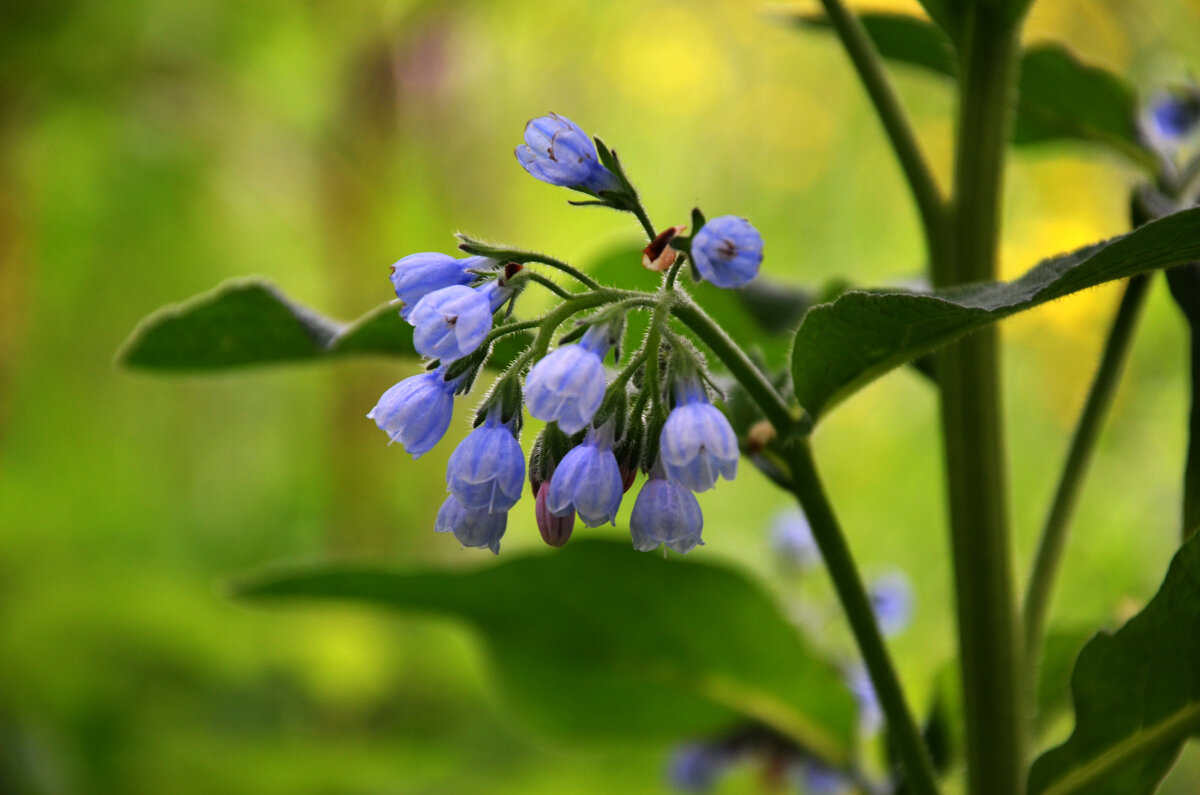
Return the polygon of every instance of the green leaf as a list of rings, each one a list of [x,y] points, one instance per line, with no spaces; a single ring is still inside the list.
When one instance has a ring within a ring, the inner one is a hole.
[[[1094,633],[1092,629],[1076,628],[1064,628],[1051,630],[1044,639],[1041,662],[1038,672],[1036,698],[1036,723],[1039,731],[1047,728],[1070,704],[1070,682],[1072,667],[1085,643]]]
[[[908,14],[888,13],[867,13],[859,15],[859,20],[881,56],[888,60],[917,67],[945,76],[954,77],[958,70],[957,55],[951,41],[941,29],[925,20]],[[828,18],[822,14],[803,13],[792,17],[795,23],[802,26],[825,30],[833,30]]]
[[[176,305],[162,308],[142,321],[117,354],[117,363],[130,367],[164,371],[215,371],[248,366],[328,359],[350,355],[379,355],[418,358],[412,343],[412,328],[399,317],[396,307],[386,303],[346,325],[288,300],[272,283],[256,279],[241,279],[224,283],[213,290]],[[499,341],[489,364],[500,368],[513,359],[530,339],[528,334],[514,334]]]
[[[1077,724],[1069,740],[1042,755],[1033,765],[1029,781],[1029,795],[1062,795],[1085,792],[1089,795],[1136,795],[1153,792],[1172,764],[1186,738],[1200,727],[1200,538],[1193,538],[1177,552],[1161,588],[1145,609],[1114,634],[1102,632],[1089,641],[1080,654],[1070,682]]]
[[[1048,42],[1032,45],[1022,55],[1019,71],[1013,145],[1035,144],[1058,140],[1076,140],[1102,144],[1152,172],[1157,168],[1157,158],[1140,140],[1137,127],[1137,97],[1134,88],[1123,78],[1097,66],[1086,64],[1061,44]],[[859,16],[865,29],[884,59],[915,66],[945,77],[957,76],[957,56],[949,39],[935,25],[911,15],[887,13],[870,13]],[[820,29],[833,29],[825,16],[804,14],[792,17],[799,25]]]
[[[1191,209],[1153,221],[1128,234],[1043,262],[1014,282],[970,285],[934,294],[850,291],[831,303],[812,307],[796,333],[792,362],[793,382],[798,401],[815,418],[883,373],[966,334],[1014,314],[1101,283],[1200,259],[1200,209]]]
[[[644,740],[667,740],[719,731],[746,719],[766,723],[836,765],[848,761],[855,723],[854,702],[833,667],[818,659],[765,593],[741,573],[727,567],[635,553],[627,543],[580,539],[559,552],[511,558],[496,565],[467,570],[397,571],[374,567],[333,564],[278,571],[243,579],[234,589],[240,597],[262,601],[271,598],[353,599],[392,609],[433,613],[465,620],[482,635],[490,654],[491,669],[506,701],[530,725],[554,738]]]
[[[1020,145],[1065,139],[1084,140],[1103,144],[1152,171],[1157,168],[1157,159],[1140,140],[1137,128],[1137,99],[1135,90],[1122,78],[1101,68],[1083,63],[1065,47],[1051,42],[1030,47],[1023,55],[1018,86],[1019,98],[1013,137],[1014,144]]]

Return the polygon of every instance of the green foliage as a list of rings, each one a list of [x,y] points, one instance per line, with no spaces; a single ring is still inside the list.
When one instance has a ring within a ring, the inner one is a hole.
[[[469,571],[400,571],[339,564],[273,572],[242,580],[234,590],[244,598],[354,599],[390,608],[437,613],[465,619],[486,639],[495,676],[513,709],[548,736],[631,741],[672,738],[721,730],[747,718],[770,726],[838,765],[848,759],[855,717],[854,704],[837,671],[816,657],[766,594],[739,572],[723,567],[661,559],[632,551],[626,543],[574,541],[558,553],[510,558],[495,566]]]
[[[386,303],[348,324],[342,324],[289,300],[276,287],[260,279],[233,280],[180,304],[166,307],[146,318],[124,344],[116,358],[119,364],[144,369],[166,371],[211,371],[250,366],[373,354],[417,358],[412,342],[412,328],[400,318],[395,307]],[[531,338],[526,334],[515,334],[498,341],[490,364],[499,368],[510,362]]]
[[[1114,634],[1101,633],[1088,642],[1078,658],[1070,684],[1076,712],[1076,727],[1068,741],[1039,757],[1032,769],[1028,786],[1031,795],[1065,795],[1082,791],[1094,795],[1135,795],[1153,792],[1176,758],[1185,739],[1200,726],[1200,679],[1196,674],[1200,651],[1200,539],[1193,538],[1178,551],[1160,590],[1142,612]]]
[[[1054,43],[1034,44],[1023,53],[1019,68],[1016,111],[1012,142],[1016,145],[1037,144],[1057,140],[1075,140],[1100,144],[1153,173],[1158,161],[1140,140],[1137,128],[1137,96],[1132,86],[1121,77],[1102,68],[1082,62],[1064,46]],[[937,27],[921,19],[905,14],[869,13],[859,17],[882,57],[952,78],[958,74],[958,61],[951,42]],[[795,21],[807,27],[830,29],[829,21],[821,15],[799,15]]]
[[[1191,349],[1191,405],[1189,414],[1187,455],[1183,483],[1182,534],[1186,538],[1200,528],[1200,264],[1192,263],[1167,271],[1167,279],[1171,294],[1188,323]]]
[[[797,399],[814,418],[887,371],[955,339],[1024,310],[1109,281],[1185,263],[1200,256],[1200,209],[1191,209],[1151,222],[1128,234],[1068,254],[1046,260],[1013,282],[971,285],[934,294],[851,291],[829,304],[813,307],[796,333],[792,363],[793,380]]]

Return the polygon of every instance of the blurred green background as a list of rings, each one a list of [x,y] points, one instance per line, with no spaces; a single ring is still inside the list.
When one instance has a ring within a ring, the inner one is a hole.
[[[411,251],[451,250],[453,230],[552,252],[582,264],[638,234],[628,217],[567,207],[565,193],[527,178],[511,155],[526,119],[555,109],[617,146],[658,224],[686,223],[690,207],[749,216],[767,238],[766,274],[802,285],[840,276],[865,284],[907,279],[923,265],[914,212],[867,102],[833,39],[780,26],[750,2],[310,2],[203,0],[49,0],[0,8],[0,791],[26,793],[283,793],[662,792],[665,746],[567,747],[511,721],[493,690],[477,640],[454,623],[347,608],[247,609],[222,596],[226,577],[274,560],[349,555],[398,564],[489,565],[491,558],[431,532],[452,439],[415,464],[363,417],[382,391],[413,370],[413,363],[381,360],[257,370],[213,377],[169,378],[113,369],[112,355],[143,315],[236,276],[261,273],[304,304],[349,319],[390,298],[386,266]],[[1153,594],[1177,541],[1186,402],[1184,324],[1159,280],[1079,512],[1054,612],[1059,625],[1113,626]],[[832,414],[815,439],[828,483],[866,572],[905,568],[917,587],[916,624],[891,644],[917,703],[954,652],[934,394],[915,374],[897,371]],[[1112,285],[1058,303],[1004,325],[1018,571],[1022,575],[1117,295]],[[1137,175],[1104,153],[1058,145],[1017,153],[1009,173],[1004,269],[1011,277],[1046,255],[1127,230],[1127,194]],[[1184,78],[1200,57],[1200,5],[1188,0],[1039,0],[1026,37],[1066,39],[1084,57],[1129,74],[1143,90]],[[770,560],[765,527],[787,500],[747,465],[737,481],[702,495],[707,545],[693,554],[755,570],[790,599]],[[953,94],[941,80],[899,69],[895,77],[941,174],[948,171]],[[541,547],[527,499],[513,512],[503,554]],[[1193,751],[1172,777],[1168,792],[1193,792],[1200,765]],[[757,774],[747,767],[722,785],[727,792],[758,791]],[[451,436],[466,433],[468,412],[462,403]]]

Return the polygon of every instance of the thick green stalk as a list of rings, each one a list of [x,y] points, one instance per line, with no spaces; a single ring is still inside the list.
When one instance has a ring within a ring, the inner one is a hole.
[[[950,514],[965,718],[969,792],[973,795],[1012,795],[1023,791],[1026,759],[1022,649],[1015,606],[1009,533],[997,332],[993,326],[950,346],[939,358],[941,409]],[[969,9],[963,42],[954,190],[954,249],[946,267],[934,273],[941,286],[996,279],[1004,158],[1010,127],[1018,33],[1001,4],[979,0]]]
[[[1129,279],[1108,336],[1103,353],[1074,433],[1065,465],[1043,528],[1023,607],[1027,676],[1032,680],[1039,664],[1047,609],[1067,536],[1071,517],[1104,420],[1114,399],[1149,285],[1149,276],[1141,275]]]

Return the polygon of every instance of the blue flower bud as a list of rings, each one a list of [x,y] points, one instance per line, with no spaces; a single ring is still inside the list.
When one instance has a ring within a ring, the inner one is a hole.
[[[622,476],[612,446],[612,430],[610,424],[601,429],[591,429],[584,443],[572,449],[559,463],[550,481],[550,487],[547,497],[547,506],[551,513],[562,516],[574,510],[587,527],[596,527],[609,522],[614,523],[624,493]]]
[[[495,513],[508,511],[519,500],[524,481],[525,469],[524,456],[512,430],[501,422],[499,410],[492,410],[482,424],[473,430],[459,445],[450,456],[447,468],[447,482],[449,490],[467,510]]]
[[[771,527],[770,538],[770,546],[777,559],[787,568],[803,570],[809,568],[820,560],[820,553],[812,534],[811,528],[804,514],[798,508],[789,508],[776,515]]]
[[[907,627],[911,619],[912,611],[912,590],[908,578],[900,572],[893,572],[874,579],[868,590],[873,609],[881,631],[886,636],[893,636]]]
[[[874,687],[867,670],[862,663],[855,663],[844,671],[844,681],[856,700],[859,711],[859,729],[864,734],[874,734],[883,724],[883,714]]]
[[[704,491],[713,487],[719,475],[730,481],[736,476],[739,453],[736,435],[724,414],[709,402],[703,386],[696,377],[679,380],[676,384],[676,405],[666,420],[661,433],[659,451],[668,479],[693,491]]]
[[[677,484],[664,479],[660,468],[656,467],[638,494],[630,519],[630,527],[634,548],[640,551],[652,551],[662,544],[684,555],[697,545],[702,545],[703,516],[699,504],[691,491]]]
[[[392,442],[398,442],[415,459],[432,449],[447,431],[452,416],[453,398],[458,379],[446,381],[444,367],[404,379],[386,391],[367,417],[374,420],[379,428],[387,433]]]
[[[600,164],[594,143],[587,133],[572,121],[555,113],[528,121],[524,134],[525,143],[514,149],[517,159],[529,174],[542,181],[555,186],[584,189],[593,193],[620,189],[620,183],[614,174]]]
[[[436,521],[435,530],[440,533],[451,532],[464,547],[489,548],[494,554],[498,554],[501,539],[505,532],[508,514],[504,512],[491,513],[484,511],[471,511],[464,507],[454,495],[449,495],[439,510]]]
[[[474,277],[468,269],[486,269],[491,267],[492,261],[482,257],[473,257],[459,260],[448,255],[437,253],[419,253],[404,257],[391,266],[390,278],[397,296],[404,304],[400,311],[401,316],[407,319],[415,304],[426,295],[449,286],[469,284]]]
[[[460,285],[449,286],[425,295],[413,308],[407,319],[415,328],[413,338],[415,348],[422,355],[449,363],[473,352],[482,344],[492,326],[493,314],[511,294],[511,289],[501,286],[495,281],[490,281],[476,289]]]
[[[746,220],[737,216],[727,215],[708,220],[695,235],[691,243],[691,254],[695,265],[702,278],[721,288],[734,288],[744,286],[756,277],[763,258],[763,241],[759,232]]]
[[[573,435],[588,426],[603,401],[606,381],[602,360],[612,342],[607,324],[597,324],[589,328],[579,343],[560,347],[542,359],[530,370],[525,383],[525,401],[531,415],[547,422],[557,422],[562,431]]]
[[[846,775],[816,760],[808,759],[801,764],[800,772],[801,778],[806,795],[836,795],[847,791],[850,787],[850,782]]]
[[[731,760],[728,752],[703,744],[695,743],[682,746],[672,754],[668,767],[668,778],[672,786],[679,791],[693,793],[703,793],[712,789],[717,779],[729,765]]]

